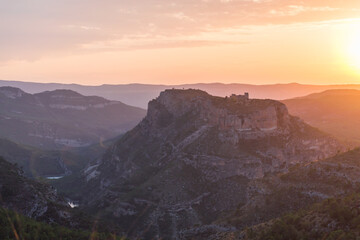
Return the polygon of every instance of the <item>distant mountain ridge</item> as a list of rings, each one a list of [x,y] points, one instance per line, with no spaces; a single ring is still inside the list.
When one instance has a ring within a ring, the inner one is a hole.
[[[301,118],[311,125],[331,134],[342,140],[346,141],[355,146],[359,146],[360,142],[360,131],[358,127],[360,124],[360,91],[352,89],[339,89],[337,90],[328,90],[323,92],[311,94],[310,95],[281,101],[288,107],[290,113]]]
[[[313,93],[320,92],[331,89],[360,89],[360,85],[353,84],[345,85],[310,85],[294,83],[283,84],[258,85],[235,83],[231,84],[215,83],[182,84],[178,85],[161,85],[139,84],[99,85],[101,86],[88,86],[76,84],[45,83],[41,83],[14,81],[10,81],[0,80],[0,86],[11,86],[20,88],[30,93],[37,93],[45,91],[50,91],[58,89],[70,89],[85,95],[95,95],[103,97],[107,99],[120,101],[129,105],[144,108],[146,108],[149,101],[157,97],[161,91],[172,88],[181,89],[186,89],[190,88],[203,90],[215,96],[227,96],[233,93],[239,94],[245,92],[249,92],[251,97],[255,98],[280,100],[303,96]]]
[[[96,96],[84,96],[71,90],[60,90],[48,91],[35,94],[30,94],[25,92],[18,88],[10,87],[0,87],[0,137],[9,139],[18,143],[37,147],[45,149],[56,149],[66,147],[81,147],[90,145],[106,139],[114,138],[130,129],[138,123],[146,114],[145,110],[127,105],[117,101],[112,101]]]

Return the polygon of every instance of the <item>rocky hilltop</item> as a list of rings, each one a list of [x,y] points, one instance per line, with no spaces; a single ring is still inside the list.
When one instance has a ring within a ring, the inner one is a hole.
[[[117,101],[111,101],[100,97],[92,96],[84,96],[76,92],[69,90],[61,90],[49,91],[36,94],[29,94],[17,88],[9,87],[0,87],[0,137],[9,139],[18,143],[29,145],[45,149],[57,149],[67,147],[82,147],[97,143],[102,139],[106,139],[115,137],[125,132],[135,126],[145,115],[145,110],[129,106]]]
[[[123,136],[102,158],[88,166],[84,173],[84,179],[87,183],[86,198],[86,206],[100,210],[98,214],[115,219],[129,236],[147,238],[158,237],[168,239],[184,238],[200,231],[222,231],[226,228],[217,224],[217,220],[233,214],[236,210],[248,204],[250,199],[251,183],[268,175],[285,172],[291,167],[297,164],[306,164],[335,154],[343,149],[336,140],[304,123],[300,119],[290,116],[284,104],[271,100],[248,99],[241,96],[224,98],[212,96],[200,90],[173,90],[163,91],[159,97],[149,103],[147,115],[140,124]]]

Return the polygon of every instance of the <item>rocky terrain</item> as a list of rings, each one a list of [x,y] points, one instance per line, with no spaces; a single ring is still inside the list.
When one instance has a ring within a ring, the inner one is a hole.
[[[69,203],[57,193],[56,189],[38,181],[31,180],[23,176],[22,170],[15,165],[8,162],[0,157],[0,239],[48,239],[52,240],[57,239],[70,239],[68,240],[92,239],[96,240],[121,239],[126,239],[111,232],[110,229],[111,224],[103,224],[103,222],[98,223],[95,217],[87,215],[75,208],[71,208]]]
[[[11,87],[0,87],[0,137],[9,139],[18,143],[32,146],[44,149],[59,149],[75,147],[82,147],[101,142],[102,140],[116,137],[135,126],[145,115],[145,110],[129,106],[117,101],[110,101],[100,97],[93,96],[89,97],[70,90],[61,90],[49,91],[36,94],[30,94],[26,93],[20,89]]]
[[[78,223],[74,218],[73,212],[67,202],[62,197],[58,196],[55,189],[44,184],[25,178],[22,174],[21,170],[14,165],[9,163],[2,158],[0,158],[0,206],[6,208],[14,210],[19,213],[31,218],[51,223],[56,223],[74,226],[78,225]]]
[[[329,198],[304,210],[286,214],[286,215],[258,225],[250,227],[243,231],[230,233],[223,233],[218,235],[218,239],[237,239],[260,240],[285,240],[290,239],[294,240],[307,239],[327,239],[331,240],[335,239],[348,240],[357,240],[360,236],[359,219],[359,204],[360,198],[359,194],[352,194],[348,196],[340,198]]]
[[[285,105],[279,102],[271,100],[244,99],[240,100],[212,96],[200,90],[165,90],[160,96],[149,103],[147,115],[143,121],[111,147],[104,156],[91,164],[84,171],[84,181],[87,187],[83,188],[85,208],[115,222],[121,226],[125,234],[134,237],[151,238],[155,237],[167,239],[190,238],[210,233],[235,231],[244,227],[242,220],[246,218],[249,223],[254,224],[281,213],[282,211],[261,218],[261,209],[251,204],[256,197],[267,193],[267,188],[262,189],[261,184],[272,176],[286,173],[299,164],[305,165],[336,154],[345,149],[337,141],[295,117],[290,116]],[[234,217],[237,221],[231,222]]]
[[[359,221],[359,193],[360,183],[359,178],[360,156],[360,149],[355,149],[314,163],[293,168],[287,173],[258,180],[252,184],[251,205],[244,206],[236,211],[233,216],[222,220],[225,225],[235,226],[239,229],[244,229],[245,225],[249,226],[248,230],[225,232],[210,235],[219,239],[355,239],[360,236]],[[250,219],[256,219],[262,223],[257,225]]]
[[[358,192],[360,185],[358,171],[360,164],[360,149],[355,149],[336,156],[308,164],[294,166],[286,173],[282,173],[274,175],[269,175],[261,179],[254,181],[250,184],[248,193],[249,203],[237,209],[232,216],[223,219],[222,222],[235,226],[239,229],[274,218],[286,213],[305,208],[313,204],[329,198],[340,197],[344,197],[350,194]]]

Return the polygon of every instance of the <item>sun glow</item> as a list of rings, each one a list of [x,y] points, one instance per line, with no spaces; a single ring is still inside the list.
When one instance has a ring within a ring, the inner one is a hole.
[[[353,31],[351,35],[350,34],[350,39],[348,45],[348,52],[350,60],[350,64],[353,65],[351,66],[357,69],[357,71],[360,71],[360,26],[357,26],[357,29]]]

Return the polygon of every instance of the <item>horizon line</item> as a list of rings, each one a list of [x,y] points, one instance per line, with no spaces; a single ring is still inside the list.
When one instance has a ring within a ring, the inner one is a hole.
[[[114,86],[140,85],[155,86],[176,86],[199,85],[213,85],[217,84],[222,85],[242,85],[259,86],[263,86],[286,85],[291,85],[314,86],[349,86],[360,85],[360,83],[342,83],[344,84],[337,83],[311,84],[295,82],[279,83],[256,84],[240,82],[225,83],[223,82],[199,82],[191,83],[169,84],[157,84],[155,83],[153,84],[136,82],[132,83],[125,83],[111,84],[89,85],[82,84],[76,83],[72,83],[50,82],[37,82],[33,81],[15,80],[8,80],[0,79],[1,82],[16,82],[20,83],[39,84],[47,84],[70,85],[74,85],[88,87]]]

